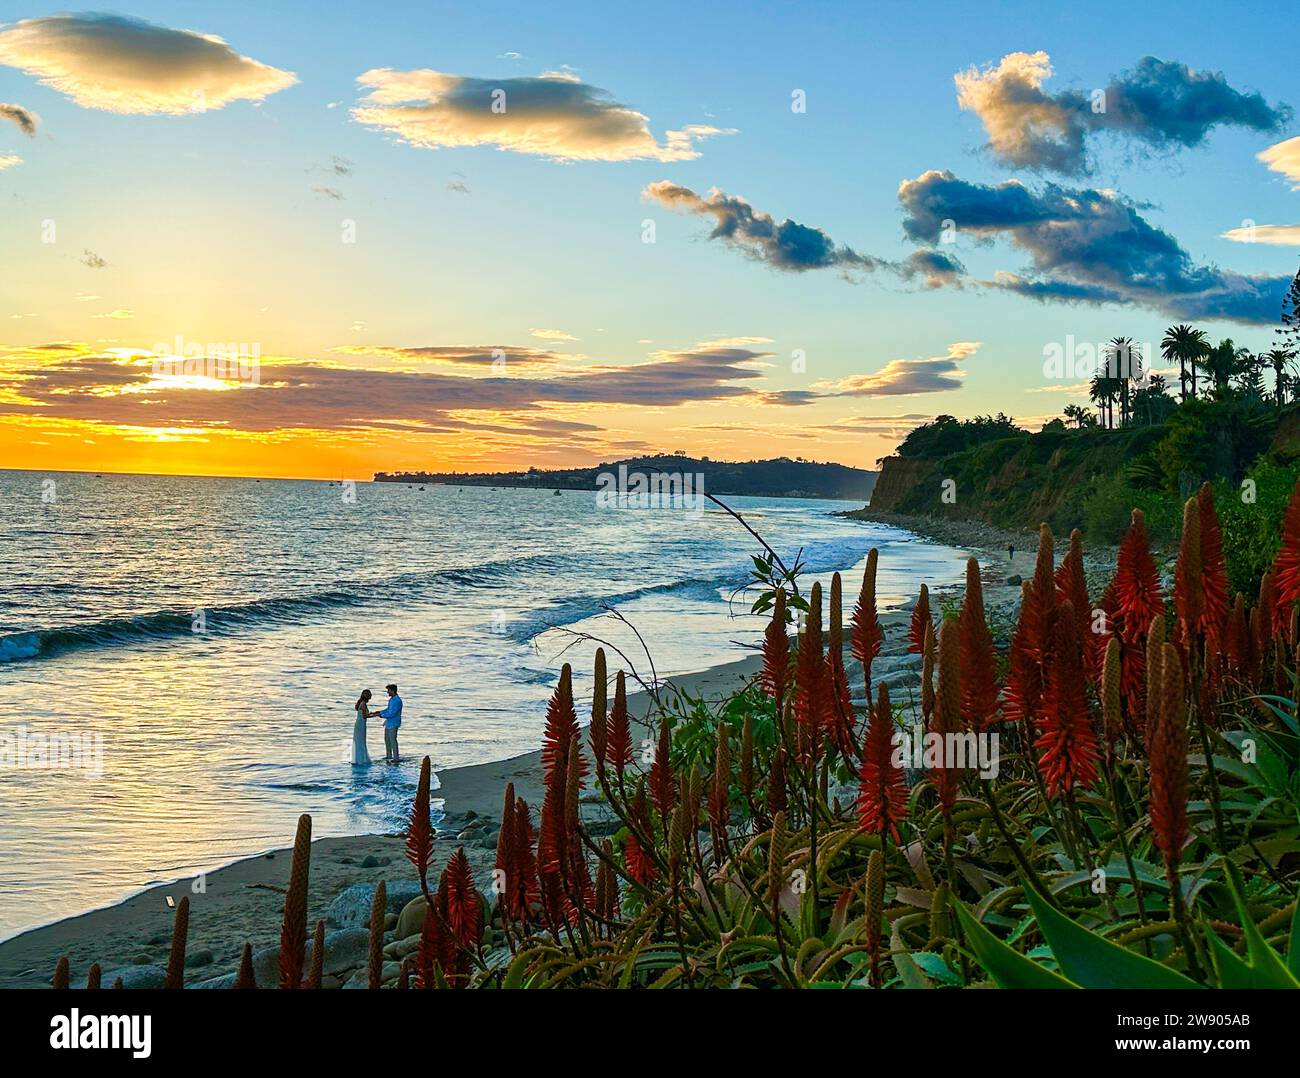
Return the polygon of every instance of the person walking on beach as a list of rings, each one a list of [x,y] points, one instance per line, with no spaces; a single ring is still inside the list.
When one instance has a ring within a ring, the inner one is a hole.
[[[400,727],[403,703],[398,693],[397,684],[387,684],[386,689],[389,699],[384,709],[373,716],[384,719],[385,760],[389,763],[396,764],[400,762],[398,746],[398,731]]]

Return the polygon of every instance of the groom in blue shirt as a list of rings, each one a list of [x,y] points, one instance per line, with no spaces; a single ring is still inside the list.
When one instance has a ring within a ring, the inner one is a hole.
[[[389,699],[385,708],[375,716],[384,719],[384,736],[387,762],[395,764],[399,763],[398,738],[398,731],[400,727],[403,704],[395,684],[387,684],[386,689]]]

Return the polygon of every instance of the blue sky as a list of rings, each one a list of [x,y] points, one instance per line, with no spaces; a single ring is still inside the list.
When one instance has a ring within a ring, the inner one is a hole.
[[[610,4],[139,4],[115,12],[160,27],[219,35],[235,53],[297,76],[292,86],[190,115],[129,114],[81,105],[22,66],[0,65],[0,99],[39,114],[36,137],[0,124],[0,151],[23,159],[0,173],[1,318],[16,385],[30,386],[31,348],[56,341],[86,344],[50,395],[3,418],[0,453],[37,436],[60,462],[100,452],[131,470],[188,470],[206,453],[238,471],[278,444],[286,474],[299,474],[311,440],[336,472],[459,460],[489,464],[589,462],[640,446],[746,457],[782,452],[869,466],[917,416],[998,411],[1037,421],[1076,398],[1042,389],[1045,343],[1126,336],[1153,342],[1175,318],[1150,304],[1046,304],[984,286],[930,288],[886,271],[845,275],[834,266],[789,272],[707,235],[715,221],[642,197],[646,185],[666,180],[704,196],[714,187],[770,216],[819,229],[860,254],[898,264],[918,248],[903,236],[899,184],[942,169],[973,185],[1048,184],[1109,190],[1177,240],[1196,264],[1275,278],[1295,271],[1297,247],[1221,239],[1245,220],[1288,226],[1300,220],[1300,192],[1255,154],[1300,133],[1293,119],[1265,132],[1225,122],[1196,147],[1159,148],[1125,135],[1088,135],[1091,174],[1068,176],[1014,167],[988,150],[980,116],[958,107],[953,75],[1017,52],[1047,52],[1054,72],[1043,90],[1091,92],[1148,55],[1221,74],[1234,91],[1259,93],[1269,106],[1294,105],[1292,21],[1274,4],[1233,9],[1230,26],[1211,4],[1089,4],[1045,14],[1043,5],[661,5],[613,10]],[[230,438],[241,417],[189,405],[203,389],[174,385],[121,398],[153,404],[136,420],[121,407],[62,409],[70,394],[97,395],[95,349],[149,349],[175,339],[255,343],[266,363],[315,362],[408,372],[416,359],[377,350],[496,345],[555,349],[570,375],[634,365],[712,345],[755,352],[744,396],[552,399],[517,409],[493,399],[457,411],[453,430],[423,411],[395,417],[391,388],[351,383],[376,410],[341,419],[283,392],[280,425],[248,424],[258,438]],[[505,80],[563,71],[645,117],[656,141],[690,124],[735,131],[694,141],[692,160],[563,160],[486,145],[415,147],[350,115],[364,94],[357,76],[376,68]],[[960,387],[905,394],[831,395],[847,379],[875,377],[893,361],[943,357],[959,342],[979,342],[960,362]],[[952,249],[973,281],[1025,270],[1030,260],[1003,235],[960,234]],[[1271,327],[1198,318],[1211,335],[1266,349]],[[34,2],[1,17],[5,27],[63,10]],[[755,393],[817,392],[812,406],[779,406]],[[169,432],[154,440],[118,430],[153,425]],[[58,242],[41,244],[40,222],[57,221]],[[340,244],[342,222],[355,221],[356,244]],[[806,113],[791,112],[793,90],[806,91]],[[656,243],[642,243],[644,220],[655,221]],[[96,252],[107,265],[88,269],[82,252]],[[536,337],[537,330],[555,329],[577,340]],[[540,408],[555,430],[530,426]],[[375,428],[399,418],[405,433]]]

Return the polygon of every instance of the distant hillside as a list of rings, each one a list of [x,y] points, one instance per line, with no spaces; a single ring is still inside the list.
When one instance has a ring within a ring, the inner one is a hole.
[[[573,490],[597,490],[602,472],[618,476],[621,466],[627,474],[686,473],[703,476],[703,490],[709,494],[870,500],[877,476],[876,472],[838,464],[779,458],[757,461],[727,462],[677,455],[661,455],[626,459],[584,468],[488,473],[431,472],[375,473],[376,482],[413,482],[465,486],[514,487]]]

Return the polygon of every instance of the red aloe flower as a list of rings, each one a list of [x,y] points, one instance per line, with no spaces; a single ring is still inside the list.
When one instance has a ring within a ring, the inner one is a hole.
[[[932,628],[932,621],[928,589],[927,585],[922,582],[918,599],[913,608],[909,626],[909,642],[908,653],[923,654],[927,626]]]
[[[1160,701],[1155,713],[1153,726],[1148,733],[1148,751],[1150,774],[1150,815],[1156,844],[1164,856],[1167,869],[1172,872],[1188,837],[1187,806],[1188,789],[1187,740],[1182,668],[1176,648],[1166,643],[1161,652],[1162,659]]]
[[[1153,617],[1163,611],[1163,599],[1158,570],[1150,552],[1144,517],[1141,511],[1134,509],[1131,516],[1131,523],[1120,545],[1115,578],[1112,584],[1114,603],[1113,615],[1119,623],[1121,637],[1128,643],[1140,643]]]
[[[426,904],[424,916],[422,920],[420,938],[415,957],[415,988],[426,989],[434,987],[435,982],[434,971],[442,947],[441,938],[443,932],[436,909],[436,896]]]
[[[1057,608],[1054,572],[1054,540],[1050,527],[1044,522],[1039,529],[1039,542],[1031,591],[1035,609],[1031,616],[1029,626],[1034,634],[1026,642],[1036,660],[1041,664],[1045,662],[1050,649],[1051,631]]]
[[[406,835],[406,857],[416,868],[423,892],[428,895],[427,874],[433,848],[434,835],[430,815],[431,759],[426,756],[422,761],[416,796],[412,808]]]
[[[855,752],[854,740],[856,724],[843,656],[842,597],[840,574],[834,573],[832,580],[830,609],[831,619],[826,656],[826,679],[830,697],[829,715],[832,737],[835,745],[845,760],[851,760]]]
[[[474,885],[471,867],[462,847],[460,846],[450,859],[445,870],[447,885],[447,911],[448,923],[455,938],[461,947],[472,949],[477,947],[482,936],[483,924],[481,899]]]
[[[1300,597],[1300,481],[1296,483],[1282,521],[1282,536],[1281,543],[1272,568],[1270,603],[1268,611],[1272,614],[1269,636],[1288,631],[1292,607]]]
[[[553,772],[559,772],[561,785],[565,782],[569,753],[579,743],[579,728],[572,693],[572,672],[569,663],[564,663],[558,683],[549,703],[545,721],[541,759],[545,776],[549,779]]]
[[[603,773],[606,759],[608,736],[606,656],[603,648],[597,648],[594,663],[592,710],[589,736],[596,762],[597,773]]]
[[[978,561],[972,557],[967,562],[965,597],[958,620],[961,644],[961,664],[962,712],[964,720],[970,729],[978,731],[991,722],[998,705],[998,688],[996,680],[996,661],[993,640],[986,621]]]
[[[1078,639],[1084,643],[1087,660],[1086,668],[1100,670],[1104,657],[1104,644],[1098,649],[1098,634],[1091,632],[1091,607],[1084,570],[1081,532],[1077,528],[1071,532],[1069,550],[1055,571],[1054,579],[1058,606],[1069,600],[1075,612]]]
[[[1223,552],[1222,535],[1209,482],[1201,487],[1198,496],[1204,610],[1199,626],[1207,644],[1213,650],[1217,650],[1226,627],[1229,603],[1227,567]]]
[[[497,841],[494,875],[498,881],[498,906],[503,920],[508,921],[514,916],[511,907],[511,893],[512,881],[517,869],[516,865],[518,852],[515,828],[515,806],[516,798],[513,783],[508,783],[505,790],[501,820]]]
[[[542,877],[542,891],[544,899],[547,895],[548,876],[557,875],[562,884],[571,860],[570,851],[576,839],[569,826],[567,807],[571,760],[576,763],[578,784],[580,788],[586,765],[579,748],[579,731],[572,695],[571,667],[566,663],[562,668],[559,682],[548,706],[541,757],[544,770],[544,790],[538,851],[539,871]]]
[[[782,707],[789,688],[789,643],[786,626],[786,604],[784,591],[778,589],[775,594],[772,616],[765,631],[762,651],[763,663],[761,683],[766,693],[776,701],[778,713]]]
[[[1120,663],[1121,689],[1126,714],[1131,721],[1129,726],[1130,732],[1136,732],[1136,727],[1132,723],[1146,714],[1146,696],[1147,688],[1146,665],[1146,648],[1140,644],[1127,644],[1121,641]]]
[[[513,825],[515,851],[513,859],[514,871],[506,880],[510,899],[510,909],[513,917],[520,922],[532,921],[534,906],[540,902],[540,883],[535,848],[535,837],[529,808],[523,797],[516,800]]]
[[[609,729],[607,752],[607,759],[613,764],[617,774],[621,779],[627,766],[632,760],[632,743],[624,672],[620,670],[617,675],[615,694],[608,725]]]
[[[827,680],[822,637],[822,609],[820,584],[815,583],[812,589],[803,632],[799,639],[795,663],[794,717],[798,731],[798,752],[800,761],[805,763],[817,759],[820,753],[822,734],[829,724],[830,687]]]
[[[279,962],[279,988],[284,989],[297,989],[302,986],[306,944],[306,932],[312,820],[311,815],[303,814],[299,819],[293,849],[289,884],[286,893],[282,923]]]
[[[1090,785],[1095,781],[1098,756],[1098,743],[1088,712],[1081,649],[1072,604],[1066,603],[1061,606],[1054,630],[1053,659],[1049,666],[1038,736],[1034,745],[1040,751],[1039,764],[1049,795],[1054,797]]]
[[[438,888],[427,905],[416,955],[416,988],[434,988],[436,981],[434,967],[440,968],[447,983],[452,987],[463,987],[467,981],[465,974],[468,965],[450,928],[448,890],[448,872],[449,864],[443,871]]]
[[[660,817],[666,823],[676,803],[677,785],[671,762],[671,736],[667,719],[661,721],[658,741],[648,777],[651,796],[654,806]]]
[[[893,739],[894,727],[887,686],[882,682],[878,687],[877,705],[870,717],[863,747],[858,802],[858,812],[861,830],[875,834],[890,833],[896,843],[900,840],[898,825],[907,815],[907,793],[901,768],[895,763]]]
[[[1020,609],[1017,624],[1012,636],[1008,664],[1008,672],[1003,705],[1003,720],[1024,722],[1031,731],[1040,705],[1042,690],[1042,670],[1033,642],[1041,637],[1039,622],[1041,607],[1035,600],[1032,584],[1025,580],[1022,584]]]
[[[625,867],[629,876],[639,884],[645,885],[652,881],[656,878],[656,871],[650,858],[646,856],[635,834],[629,833],[626,837],[623,850]]]
[[[881,650],[884,635],[878,619],[876,599],[876,584],[878,551],[872,547],[868,555],[860,594],[852,616],[851,642],[853,655],[862,663],[868,698],[870,693],[872,663]]]
[[[624,863],[629,875],[639,883],[644,885],[655,879],[657,874],[653,861],[643,848],[634,831],[629,830],[624,846]],[[631,816],[642,833],[650,833],[650,817],[644,784],[639,781],[632,805]]]
[[[960,631],[955,619],[945,619],[941,627],[938,651],[938,684],[929,731],[939,735],[954,735],[960,733],[963,725],[961,713],[961,678]],[[962,774],[961,769],[949,766],[946,761],[933,769],[933,780],[946,818],[954,806]],[[945,747],[951,739],[944,737]]]

